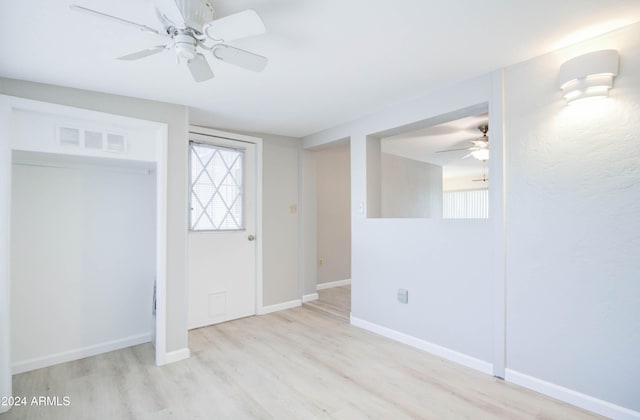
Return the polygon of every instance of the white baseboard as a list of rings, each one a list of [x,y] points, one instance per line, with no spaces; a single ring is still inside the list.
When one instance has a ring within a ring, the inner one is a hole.
[[[306,302],[317,300],[319,297],[318,293],[313,293],[311,294],[303,295],[302,301],[303,303]]]
[[[625,408],[617,405],[558,385],[524,374],[510,369],[506,369],[505,374],[505,380],[559,400],[604,416],[618,420],[627,419],[640,419],[640,412]]]
[[[151,334],[148,333],[111,341],[57,353],[45,356],[16,362],[12,363],[12,374],[17,374],[54,365],[84,358],[149,342],[151,341]]]
[[[331,282],[319,283],[316,286],[316,290],[321,290],[336,287],[351,285],[351,279],[347,279],[343,280],[340,280]]]
[[[473,357],[409,335],[351,316],[350,321],[352,325],[372,332],[430,353],[443,358],[493,376],[493,364]]]
[[[301,299],[298,299],[286,302],[278,304],[266,306],[262,307],[258,312],[258,315],[263,315],[278,311],[300,307],[302,303]]]
[[[188,348],[183,348],[181,349],[165,353],[164,363],[162,364],[168,364],[176,362],[187,359],[190,357],[190,349]]]

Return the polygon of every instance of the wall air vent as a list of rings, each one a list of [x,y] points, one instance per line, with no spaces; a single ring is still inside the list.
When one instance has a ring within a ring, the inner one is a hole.
[[[67,146],[80,147],[80,129],[76,128],[64,127],[58,127],[57,135],[59,144],[62,146]]]
[[[87,149],[103,150],[103,133],[99,132],[86,130],[84,133],[84,147]]]
[[[106,150],[110,152],[121,153],[126,153],[126,144],[125,137],[122,135],[107,133],[107,139]]]
[[[90,130],[77,127],[57,126],[57,140],[59,145],[65,147],[75,147],[88,150],[106,152],[119,153],[123,154],[127,152],[127,143],[125,135],[96,130]]]

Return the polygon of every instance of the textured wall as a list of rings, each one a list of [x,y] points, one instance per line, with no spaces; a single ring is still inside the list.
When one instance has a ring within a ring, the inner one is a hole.
[[[507,206],[507,368],[629,408],[640,410],[640,224],[640,24],[624,30],[508,68],[506,72]],[[556,81],[559,65],[567,59],[586,52],[606,48],[618,49],[620,53],[620,71],[609,99],[596,102],[566,106]]]

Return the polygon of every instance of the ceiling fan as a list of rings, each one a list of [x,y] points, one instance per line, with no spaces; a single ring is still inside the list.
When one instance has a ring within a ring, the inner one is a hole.
[[[484,172],[482,176],[482,178],[472,179],[472,182],[488,182],[488,178],[486,174],[486,172]]]
[[[208,0],[155,0],[156,14],[164,29],[160,30],[78,5],[70,5],[71,9],[104,18],[164,37],[167,44],[154,46],[143,50],[119,57],[117,59],[130,61],[140,59],[169,50],[174,50],[179,62],[185,61],[195,81],[200,82],[212,79],[214,75],[203,53],[209,53],[216,59],[253,71],[260,72],[266,67],[268,61],[266,57],[228,45],[227,42],[250,36],[265,33],[265,27],[263,21],[255,11],[250,9],[214,20],[215,11]]]
[[[482,137],[476,139],[471,141],[473,145],[469,147],[463,148],[451,149],[439,151],[435,152],[440,153],[458,151],[468,151],[469,153],[462,157],[464,159],[471,156],[479,160],[484,161],[489,160],[489,139],[487,135],[488,129],[488,125],[484,124],[477,128],[483,133]]]

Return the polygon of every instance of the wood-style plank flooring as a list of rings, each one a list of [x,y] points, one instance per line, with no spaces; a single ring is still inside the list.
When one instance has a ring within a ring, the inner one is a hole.
[[[479,419],[528,418],[551,419],[588,419],[596,416],[576,408],[357,328],[305,308],[298,308],[267,315],[247,318],[191,331],[189,336],[192,355],[190,359],[162,367],[153,365],[153,348],[146,344],[14,376],[14,395],[27,397],[45,395],[71,398],[69,407],[15,407],[8,413],[0,415],[0,420],[21,419],[279,419],[435,419],[462,418]]]
[[[339,319],[349,322],[350,317],[351,299],[351,286],[349,285],[319,290],[318,292],[319,298],[313,301],[305,302],[305,305]]]

